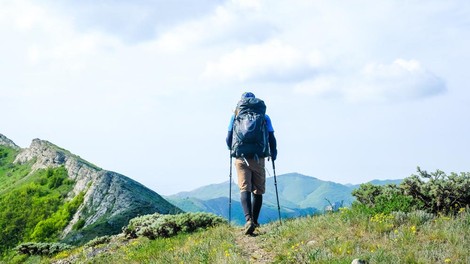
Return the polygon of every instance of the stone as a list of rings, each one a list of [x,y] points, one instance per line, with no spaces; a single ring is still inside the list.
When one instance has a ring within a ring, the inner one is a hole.
[[[364,260],[359,259],[355,259],[350,263],[353,264],[367,264],[368,262]]]
[[[317,243],[317,241],[313,240],[311,240],[307,242],[306,245],[309,246],[315,246]]]
[[[13,141],[7,138],[7,137],[0,133],[0,145],[1,145],[12,148],[19,151],[20,147],[16,145]]]

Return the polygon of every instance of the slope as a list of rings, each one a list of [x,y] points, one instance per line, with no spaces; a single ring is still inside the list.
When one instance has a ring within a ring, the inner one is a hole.
[[[34,139],[29,148],[22,149],[0,133],[0,205],[3,209],[1,213],[5,220],[14,215],[19,222],[2,221],[0,240],[4,242],[0,250],[4,250],[20,242],[28,240],[39,241],[55,241],[59,240],[74,244],[81,244],[95,237],[119,233],[122,227],[132,218],[138,215],[148,214],[157,212],[164,214],[181,212],[180,209],[169,203],[158,194],[139,183],[123,175],[102,169],[64,149],[44,140]]]

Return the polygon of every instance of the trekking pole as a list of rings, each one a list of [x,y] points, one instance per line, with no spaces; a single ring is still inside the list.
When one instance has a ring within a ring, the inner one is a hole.
[[[278,215],[280,224],[282,225],[280,209],[279,199],[278,194],[277,182],[276,178],[275,163],[273,158],[272,161],[273,170],[274,178],[274,183],[276,192],[276,196],[278,209]]]
[[[232,181],[232,158],[230,155],[230,165],[229,182],[229,226],[231,223],[231,197]]]

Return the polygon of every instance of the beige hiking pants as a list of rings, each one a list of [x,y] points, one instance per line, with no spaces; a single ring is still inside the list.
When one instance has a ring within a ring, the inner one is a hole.
[[[264,194],[265,192],[266,173],[265,170],[265,159],[261,158],[257,160],[253,159],[246,159],[249,164],[246,164],[245,160],[241,158],[235,158],[235,167],[237,172],[238,178],[238,185],[240,189],[240,192],[248,191],[258,195]]]

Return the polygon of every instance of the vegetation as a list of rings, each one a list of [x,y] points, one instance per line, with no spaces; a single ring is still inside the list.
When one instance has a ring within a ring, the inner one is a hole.
[[[188,213],[173,215],[163,215],[156,213],[156,214],[141,216],[130,220],[129,225],[123,229],[124,234],[129,238],[135,238],[143,236],[153,239],[161,237],[169,237],[177,235],[179,233],[190,233],[196,230],[222,224],[228,222],[224,219],[215,215],[207,213]]]
[[[354,259],[361,259],[370,263],[470,263],[470,224],[469,173],[447,175],[440,171],[429,173],[418,168],[418,174],[405,179],[398,185],[392,184],[380,186],[365,183],[352,193],[357,198],[350,208],[342,208],[337,212],[286,220],[280,225],[276,222],[260,226],[255,237],[244,236],[241,227],[228,225],[224,219],[214,215],[203,213],[189,213],[173,215],[146,215],[132,219],[119,235],[97,237],[83,246],[70,248],[66,245],[50,243],[23,243],[2,259],[8,263],[48,263],[60,261],[64,263],[266,263],[350,263]],[[61,223],[66,223],[83,198],[83,193],[66,203],[57,202],[54,198],[63,195],[70,181],[60,176],[64,173],[63,167],[36,172],[10,193],[17,192],[16,196],[0,195],[0,206],[8,205],[6,198],[11,199],[16,206],[29,205],[30,215],[35,216],[35,224],[21,226],[14,209],[7,215],[0,211],[2,234],[14,234],[8,230],[17,225],[21,227],[15,231],[27,230],[18,241],[57,241],[57,230],[62,229]],[[11,219],[12,224],[8,227],[2,219]],[[73,229],[80,229],[84,223],[79,221]],[[32,203],[44,205],[40,210]]]
[[[85,244],[85,247],[95,247],[102,244],[109,243],[111,240],[111,236],[109,236],[105,235],[105,236],[98,237],[90,241]]]
[[[7,174],[1,174],[0,179],[11,177],[17,179],[16,182],[10,181],[11,189],[6,192],[0,193],[0,231],[0,254],[22,242],[32,241],[39,242],[48,242],[57,241],[59,234],[67,224],[80,204],[83,202],[83,194],[78,195],[68,202],[64,202],[67,195],[73,186],[73,181],[68,178],[67,173],[64,167],[52,168],[39,170],[26,177],[17,173],[22,174],[26,171],[22,168],[7,162],[3,164],[9,168],[2,167],[2,171]],[[9,151],[6,158],[12,159]]]
[[[149,215],[133,218],[120,235],[96,238],[84,246],[65,250],[52,256],[33,255],[29,256],[21,254],[8,256],[8,263],[49,263],[58,261],[76,263],[274,263],[350,263],[354,259],[361,259],[373,263],[470,263],[470,207],[467,199],[469,174],[465,173],[446,175],[439,171],[429,174],[418,169],[419,175],[413,175],[405,180],[399,185],[388,185],[380,187],[366,184],[361,186],[353,193],[358,200],[349,208],[342,208],[337,212],[286,220],[280,225],[277,221],[263,226],[256,230],[257,237],[246,237],[240,227],[227,225],[223,219],[209,214]]]
[[[144,237],[128,240],[121,236],[108,237],[95,245],[66,250],[52,257],[33,257],[21,260],[27,263],[46,263],[66,259],[76,263],[239,263],[262,262],[263,258],[267,257],[266,263],[348,263],[357,258],[374,263],[469,263],[470,257],[468,250],[470,243],[470,212],[465,208],[453,216],[435,215],[421,211],[417,211],[386,214],[382,213],[370,215],[360,210],[343,208],[339,212],[288,220],[281,225],[274,223],[262,226],[257,237],[245,237],[241,228],[225,225],[221,225],[192,233],[180,233],[173,237],[151,239]],[[254,245],[258,247],[256,251],[252,249]]]
[[[72,248],[69,245],[61,243],[37,243],[30,242],[26,243],[23,243],[16,247],[15,248],[16,251],[21,254],[32,255],[45,255],[49,256],[65,250]]]
[[[0,195],[10,190],[16,186],[23,179],[31,172],[31,165],[35,162],[33,161],[23,164],[12,164],[17,155],[18,151],[14,149],[3,146],[0,145]]]
[[[405,179],[399,186],[392,184],[380,186],[365,183],[351,193],[358,199],[352,206],[360,207],[370,213],[388,213],[396,211],[408,212],[412,210],[421,210],[436,214],[454,214],[458,213],[460,209],[470,206],[470,173],[463,173],[459,174],[453,173],[447,175],[443,172],[438,170],[432,174],[422,170],[418,167],[418,175],[413,175]]]

